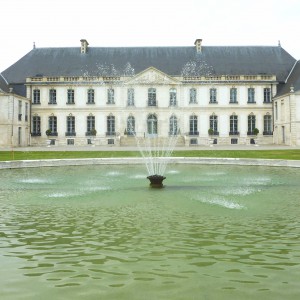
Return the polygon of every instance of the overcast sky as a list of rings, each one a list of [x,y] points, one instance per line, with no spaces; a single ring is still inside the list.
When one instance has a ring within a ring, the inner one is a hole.
[[[248,45],[261,45],[276,46],[279,40],[282,47],[296,59],[300,59],[300,43],[299,39],[300,23],[300,0],[151,0],[86,0],[82,1],[68,0],[1,0],[0,8],[1,12],[0,20],[1,24],[0,72],[4,70],[29,52],[33,47],[33,42],[38,47],[80,47],[80,39],[87,39],[91,47],[128,46],[192,46],[196,38],[203,38],[203,46]]]

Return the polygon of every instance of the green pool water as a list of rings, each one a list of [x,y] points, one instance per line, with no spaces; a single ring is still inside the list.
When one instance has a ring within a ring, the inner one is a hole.
[[[165,187],[161,189],[150,189],[144,166],[91,166],[0,170],[0,300],[69,299],[148,299],[256,299],[300,299],[300,170],[295,168],[183,165],[169,165],[166,174]]]

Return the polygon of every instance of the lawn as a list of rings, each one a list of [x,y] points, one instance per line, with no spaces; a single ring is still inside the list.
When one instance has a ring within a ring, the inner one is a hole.
[[[51,159],[65,159],[88,158],[101,158],[124,157],[141,157],[139,151],[24,151],[0,151],[0,161],[19,160],[28,160]],[[229,158],[243,158],[266,159],[277,159],[300,160],[300,150],[174,150],[172,157],[206,157]]]

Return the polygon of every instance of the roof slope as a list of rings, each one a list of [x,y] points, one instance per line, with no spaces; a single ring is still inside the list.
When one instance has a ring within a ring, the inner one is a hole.
[[[1,91],[5,92],[9,92],[9,86],[6,80],[0,72],[0,93]]]
[[[24,83],[26,77],[32,77],[37,75],[50,76],[80,76],[84,75],[103,76],[134,75],[150,67],[154,67],[169,75],[177,76],[184,75],[190,76],[205,75],[246,75],[269,74],[276,75],[279,81],[285,81],[296,60],[280,46],[216,46],[202,46],[202,53],[197,53],[195,47],[89,47],[87,53],[81,55],[79,47],[69,48],[37,48],[33,49],[18,61],[3,72],[9,83]]]
[[[276,97],[281,96],[290,92],[290,87],[293,86],[295,92],[300,91],[300,61],[297,61],[297,62],[290,75],[288,78],[287,82],[284,84],[279,86],[278,89],[276,96]]]

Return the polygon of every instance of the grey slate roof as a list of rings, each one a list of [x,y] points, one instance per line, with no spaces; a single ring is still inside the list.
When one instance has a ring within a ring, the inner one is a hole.
[[[80,76],[84,75],[97,76],[107,76],[134,75],[150,67],[154,67],[171,76],[178,76],[185,75],[189,76],[210,75],[252,75],[263,74],[276,75],[278,80],[282,82],[286,79],[296,60],[280,46],[202,46],[202,53],[197,53],[195,47],[89,47],[86,54],[80,54],[80,47],[64,48],[34,48],[18,61],[3,72],[4,75],[8,82],[13,84],[24,83],[26,77],[31,77],[39,75],[48,76]]]
[[[290,87],[293,86],[295,92],[300,91],[300,61],[297,61],[286,83],[287,84],[279,85],[278,87],[276,97],[279,96],[281,96],[290,92]]]
[[[0,92],[2,91],[6,93],[9,92],[9,86],[7,82],[1,73],[0,74]]]

